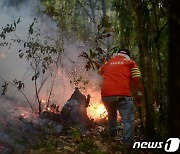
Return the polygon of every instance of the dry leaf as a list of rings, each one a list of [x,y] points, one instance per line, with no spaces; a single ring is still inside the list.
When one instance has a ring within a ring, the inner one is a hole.
[[[70,152],[74,152],[76,149],[69,146],[65,146],[64,149],[70,151]]]

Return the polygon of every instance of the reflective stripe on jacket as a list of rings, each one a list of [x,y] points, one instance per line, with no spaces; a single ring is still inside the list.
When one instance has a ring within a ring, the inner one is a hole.
[[[134,61],[123,56],[116,56],[111,59],[105,64],[100,68],[102,76],[103,74],[104,79],[102,84],[102,88],[101,95],[104,96],[131,96],[131,83],[132,79],[136,79],[142,76],[135,62]],[[134,83],[136,84],[136,82]],[[136,85],[134,86],[136,87]]]

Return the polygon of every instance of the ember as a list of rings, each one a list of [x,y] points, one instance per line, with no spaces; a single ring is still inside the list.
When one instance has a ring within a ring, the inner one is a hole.
[[[21,114],[24,119],[27,119],[29,116],[28,112],[23,113]]]
[[[47,102],[45,101],[47,100],[43,99],[40,101],[45,104]]]

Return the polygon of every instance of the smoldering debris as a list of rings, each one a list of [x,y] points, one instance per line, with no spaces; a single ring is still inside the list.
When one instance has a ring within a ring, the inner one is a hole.
[[[1,144],[4,148],[5,146],[4,150],[7,149],[11,152],[10,153],[16,152],[17,154],[18,152],[21,153],[27,151],[28,149],[37,147],[38,144],[42,144],[43,142],[50,133],[55,134],[53,135],[58,135],[61,133],[62,129],[62,125],[58,123],[48,119],[43,119],[39,118],[35,121],[31,122],[28,121],[22,117],[19,117],[19,119],[8,121],[3,124],[2,125],[3,122],[1,120],[1,129],[0,134],[1,138],[0,139],[0,146]]]
[[[87,133],[90,127],[91,122],[87,115],[86,109],[89,104],[89,97],[87,98],[80,92],[77,87],[74,92],[70,98],[64,106],[61,112],[45,111],[40,116],[36,113],[30,112],[27,107],[23,107],[21,103],[12,104],[12,102],[5,99],[0,100],[3,104],[0,110],[0,137],[1,135],[0,142],[0,147],[1,145],[0,152],[3,153],[14,153],[12,152],[20,153],[25,152],[29,149],[35,147],[39,144],[42,144],[48,135],[52,135],[57,136],[61,135],[62,131],[64,130],[66,131],[72,128],[77,129],[83,136]],[[16,105],[19,104],[19,107]]]
[[[46,136],[50,134],[56,135],[60,135],[65,125],[66,117],[62,118],[60,114],[49,112],[44,112],[39,118],[37,114],[32,112],[25,101],[21,97],[21,101],[17,101],[20,97],[13,97],[12,94],[20,95],[19,92],[15,92],[11,86],[9,89],[11,96],[0,98],[0,153],[19,153],[26,152],[27,149],[32,148],[42,143]],[[70,84],[70,80],[72,80],[80,75],[88,79],[90,75],[92,79],[91,91],[99,83],[97,73],[92,72],[88,73],[84,71],[84,63],[86,63],[79,58],[79,54],[86,49],[85,45],[81,41],[79,42],[71,40],[72,42],[65,40],[64,48],[64,52],[62,55],[62,64],[58,71],[58,74],[54,88],[53,95],[54,96],[53,101],[56,101],[59,106],[64,105],[74,89],[74,85]],[[31,79],[31,70],[24,77],[24,73],[27,72],[28,62],[19,58],[17,52],[20,47],[13,45],[11,49],[6,49],[2,47],[0,53],[0,72],[1,76],[9,81],[13,81],[15,77],[19,80],[23,79],[25,83],[24,91],[30,99],[34,99],[34,88]],[[4,5],[0,13],[0,28],[12,22],[20,17],[23,21],[17,29],[16,34],[23,39],[27,38],[26,32],[28,26],[32,21],[34,17],[39,17],[44,16],[43,14],[39,15],[34,15],[33,8],[36,8],[38,4],[34,1],[21,0],[16,7],[15,8],[15,3],[10,3],[13,1],[8,0],[6,5]],[[88,117],[86,113],[86,108],[87,106],[85,97],[81,94],[81,98],[71,98],[64,107],[64,109],[70,109],[67,115],[71,115],[73,121],[66,120],[70,122],[65,126],[71,127],[71,122],[76,125],[77,124],[80,131],[85,132],[88,126]],[[57,32],[56,23],[45,16],[46,21],[41,18],[38,20],[42,21],[40,25],[38,25],[45,33],[49,32],[56,40]],[[52,84],[51,79],[49,79],[46,86],[45,90],[50,89]],[[41,97],[45,98],[47,91],[41,90]],[[82,44],[82,48],[78,48],[78,44]],[[36,103],[32,102],[33,107],[35,107]],[[80,125],[84,120],[84,126]],[[11,100],[6,99],[12,96]],[[11,37],[6,39],[11,40]],[[1,0],[0,5],[3,4]],[[73,118],[78,117],[77,120]]]
[[[51,119],[38,117],[38,114],[34,113],[33,113],[29,110],[27,106],[24,106],[24,102],[16,102],[16,105],[15,103],[4,98],[1,98],[0,101],[1,105],[0,112],[0,153],[21,153],[26,151],[30,148],[37,147],[38,144],[42,144],[45,137],[51,133],[55,135],[59,135],[61,132],[63,127],[62,126],[61,122],[54,121]]]
[[[76,88],[70,99],[67,102],[62,109],[61,114],[62,121],[65,128],[67,128],[74,127],[78,129],[81,134],[86,134],[87,131],[90,124],[90,120],[88,116],[87,115],[86,108],[87,108],[89,104],[89,100],[80,92],[78,88]]]

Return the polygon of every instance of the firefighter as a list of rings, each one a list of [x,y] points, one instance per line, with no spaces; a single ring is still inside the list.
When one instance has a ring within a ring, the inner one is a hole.
[[[102,87],[101,92],[102,100],[106,109],[108,113],[108,133],[110,137],[116,137],[117,133],[117,112],[118,110],[120,114],[122,119],[123,127],[123,141],[125,145],[129,146],[131,145],[133,141],[134,131],[134,118],[135,108],[134,104],[132,100],[131,91],[131,81],[133,80],[134,85],[135,89],[135,93],[137,105],[140,106],[140,101],[142,97],[143,91],[141,80],[141,73],[137,66],[136,62],[130,59],[130,53],[128,49],[120,49],[116,54],[103,65],[102,65],[100,69],[100,73],[103,77]]]

